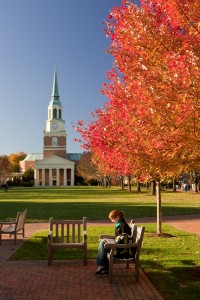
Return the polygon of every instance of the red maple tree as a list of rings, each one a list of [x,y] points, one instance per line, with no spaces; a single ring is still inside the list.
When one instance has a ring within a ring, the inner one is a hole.
[[[133,2],[124,0],[120,7],[114,7],[110,13],[106,22],[106,34],[111,40],[109,52],[114,56],[114,66],[107,74],[109,83],[104,85],[102,93],[109,99],[104,108],[97,110],[94,114],[94,120],[88,125],[78,124],[77,129],[82,135],[86,147],[93,151],[107,167],[122,175],[134,174],[140,178],[151,178],[157,180],[157,233],[161,233],[161,199],[159,187],[160,179],[168,175],[177,174],[183,170],[199,164],[200,150],[200,104],[199,94],[200,78],[199,73],[200,59],[199,36],[200,22],[199,18],[200,4],[198,0],[172,0],[168,1],[160,0],[142,0],[139,8]]]

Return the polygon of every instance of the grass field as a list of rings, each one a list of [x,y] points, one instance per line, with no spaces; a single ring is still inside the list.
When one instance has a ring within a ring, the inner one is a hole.
[[[136,191],[129,192],[115,187],[108,189],[100,187],[69,187],[65,188],[10,188],[7,193],[0,189],[0,220],[5,220],[6,217],[14,217],[18,211],[28,209],[28,222],[32,222],[47,221],[51,217],[65,219],[70,219],[81,218],[85,215],[90,220],[102,220],[107,219],[108,213],[114,209],[123,210],[128,218],[152,216],[156,216],[156,196],[150,196],[150,191],[145,189],[144,188],[140,194]],[[180,192],[162,191],[162,216],[200,213],[200,195],[192,192]]]

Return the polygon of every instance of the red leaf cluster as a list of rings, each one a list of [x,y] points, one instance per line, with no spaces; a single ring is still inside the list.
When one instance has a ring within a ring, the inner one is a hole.
[[[200,0],[142,0],[140,8],[131,1],[122,1],[122,6],[113,8],[106,22],[106,35],[110,37],[110,47],[109,52],[114,56],[114,66],[107,74],[109,84],[104,84],[102,92],[108,99],[104,108],[96,111],[94,118],[89,125],[79,122],[77,129],[81,134],[84,141],[84,146],[96,154],[97,159],[109,174],[113,172],[119,174],[134,174],[145,177],[159,178],[172,174],[177,174],[184,169],[193,167],[199,163],[200,151],[200,71],[200,43],[199,39],[200,27]]]

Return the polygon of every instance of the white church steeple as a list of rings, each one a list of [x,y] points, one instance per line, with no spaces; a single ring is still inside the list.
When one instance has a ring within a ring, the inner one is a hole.
[[[58,89],[57,73],[56,66],[54,66],[54,73],[53,86],[51,98],[48,108],[48,118],[46,122],[44,133],[44,148],[43,152],[45,157],[52,155],[57,155],[66,158],[66,136],[67,136],[65,128],[65,122],[62,118],[63,108],[61,104]]]

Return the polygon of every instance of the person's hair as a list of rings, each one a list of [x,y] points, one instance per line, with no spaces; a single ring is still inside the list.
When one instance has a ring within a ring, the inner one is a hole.
[[[125,215],[123,211],[113,210],[109,213],[109,218],[111,219],[115,219],[119,217],[120,218],[125,218]]]

